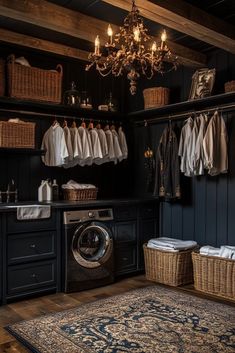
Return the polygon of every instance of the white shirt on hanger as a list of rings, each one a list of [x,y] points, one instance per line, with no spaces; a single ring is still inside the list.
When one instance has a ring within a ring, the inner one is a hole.
[[[122,127],[121,125],[118,129],[118,135],[119,143],[122,153],[122,159],[127,159],[128,155],[128,148],[126,140],[125,134],[122,128]]]
[[[100,164],[104,163],[108,161],[108,147],[105,133],[103,129],[101,128],[96,128],[100,143],[102,154],[102,160],[96,160],[96,164]]]
[[[83,158],[79,161],[79,165],[82,166],[86,165],[86,164],[90,165],[92,162],[93,156],[92,151],[90,147],[90,144],[88,139],[86,127],[80,126],[78,128],[78,132],[80,136],[82,148],[83,154]]]
[[[122,152],[119,144],[119,139],[118,134],[114,127],[111,127],[111,131],[113,136],[113,147],[114,151],[115,159],[114,163],[116,164],[118,159],[120,162],[123,158]]]
[[[73,150],[72,146],[71,135],[69,127],[67,125],[63,127],[65,138],[67,148],[69,156],[68,157],[68,161],[72,161],[73,159]]]
[[[93,163],[95,163],[101,161],[103,157],[101,148],[100,141],[98,136],[97,129],[93,128],[89,130],[90,138],[91,138],[91,142],[93,150]]]
[[[116,159],[117,161],[114,151],[113,139],[113,135],[112,133],[108,127],[106,127],[104,131],[105,131],[106,141],[107,139],[108,151],[108,155],[107,162],[112,161],[116,163]]]
[[[58,123],[56,123],[56,124],[50,127],[46,132],[43,137],[41,148],[46,150],[45,156],[42,156],[42,160],[45,165],[54,167],[57,166],[61,166],[66,163],[66,159],[68,158],[69,154],[67,148],[63,129],[62,129]]]

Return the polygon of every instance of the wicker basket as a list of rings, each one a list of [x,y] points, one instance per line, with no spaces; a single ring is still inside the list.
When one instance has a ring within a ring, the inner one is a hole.
[[[31,100],[44,101],[54,103],[61,103],[61,90],[63,71],[61,65],[57,65],[56,70],[46,70],[38,68],[33,67],[29,67],[19,64],[15,63],[15,56],[11,54],[8,58],[7,69],[8,91],[8,95],[15,98]]]
[[[225,90],[225,93],[235,91],[235,80],[227,82],[226,82],[224,86]]]
[[[160,107],[168,104],[169,102],[169,95],[170,91],[169,88],[161,87],[155,87],[146,89],[143,90],[144,102],[144,107],[145,109],[154,108]]]
[[[35,148],[35,123],[31,122],[16,122],[0,121],[0,147],[9,148]]]
[[[63,189],[63,195],[65,200],[75,201],[79,201],[96,200],[97,198],[98,189],[96,188],[91,188],[87,189]]]
[[[205,293],[212,294],[223,298],[235,300],[235,260],[228,259],[219,257],[202,255],[197,252],[193,252],[192,255],[193,264],[194,282],[195,289],[201,291]]]
[[[0,58],[0,96],[4,96],[5,92],[5,62],[4,60]]]
[[[145,264],[146,278],[149,280],[173,286],[177,286],[194,282],[193,281],[193,271],[191,253],[192,253],[192,249],[184,251],[174,252],[160,250],[147,247],[147,243],[143,245],[144,253]]]

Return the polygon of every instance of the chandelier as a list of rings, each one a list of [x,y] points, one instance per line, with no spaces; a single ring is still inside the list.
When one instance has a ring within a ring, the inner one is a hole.
[[[135,4],[134,0],[132,2],[132,9],[125,19],[122,27],[120,27],[120,32],[113,37],[113,31],[111,25],[109,25],[107,30],[108,38],[108,42],[105,44],[103,53],[101,50],[101,44],[98,34],[95,40],[95,45],[94,52],[89,54],[88,58],[91,64],[86,65],[86,71],[88,71],[93,65],[103,77],[109,75],[110,73],[117,77],[125,73],[130,81],[130,93],[135,96],[137,81],[141,75],[151,79],[156,72],[163,74],[177,68],[177,57],[172,54],[166,43],[167,36],[165,29],[161,35],[161,41],[159,44],[155,41],[149,45],[151,37],[148,35],[148,31],[144,26],[143,20],[139,13],[139,10]]]

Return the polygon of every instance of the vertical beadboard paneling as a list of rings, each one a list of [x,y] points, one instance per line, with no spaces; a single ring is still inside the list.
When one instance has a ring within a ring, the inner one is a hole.
[[[205,244],[206,238],[206,225],[207,221],[206,204],[207,187],[206,178],[205,176],[196,177],[195,182],[195,231],[194,238],[196,238],[199,244]]]

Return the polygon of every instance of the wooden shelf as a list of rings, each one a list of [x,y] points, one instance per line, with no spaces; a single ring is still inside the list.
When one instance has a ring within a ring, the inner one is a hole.
[[[35,115],[43,115],[48,116],[52,115],[54,116],[83,118],[100,119],[114,121],[120,121],[122,118],[124,115],[118,112],[100,111],[92,109],[83,109],[78,107],[74,107],[61,104],[57,104],[32,101],[25,100],[21,100],[7,97],[0,97],[0,111],[5,111],[23,113]]]
[[[173,115],[177,113],[190,112],[211,108],[223,105],[235,103],[235,92],[226,93],[199,99],[187,101],[177,103],[163,106],[163,107],[144,110],[134,112],[127,114],[128,118],[137,122],[144,119],[148,120],[150,118],[156,117],[169,116]]]
[[[45,150],[38,149],[22,148],[6,148],[0,147],[0,154],[4,154],[2,153],[9,154],[18,154],[39,155],[43,155],[45,154]]]

